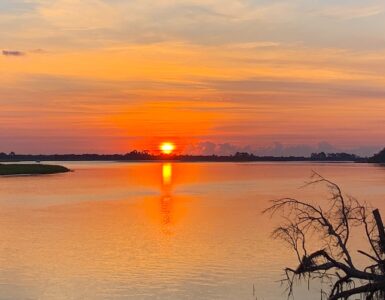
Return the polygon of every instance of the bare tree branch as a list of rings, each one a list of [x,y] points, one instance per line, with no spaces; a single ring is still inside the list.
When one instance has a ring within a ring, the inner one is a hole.
[[[296,268],[286,268],[283,282],[287,283],[288,296],[293,294],[293,284],[296,279],[305,279],[309,281],[313,279],[318,279],[329,282],[331,287],[327,299],[346,299],[352,295],[365,293],[368,299],[380,298],[385,288],[385,262],[384,258],[385,234],[378,210],[375,217],[368,213],[368,207],[364,204],[360,204],[356,199],[344,195],[338,185],[313,171],[311,178],[303,187],[318,184],[324,185],[328,188],[330,195],[327,202],[327,207],[292,198],[284,198],[272,201],[272,205],[263,212],[272,215],[280,214],[285,223],[273,230],[272,237],[281,239],[289,244],[296,254],[299,264]],[[357,268],[354,263],[349,248],[349,241],[353,227],[362,227],[367,238],[368,246],[372,253],[357,249],[358,252],[375,263],[361,269]],[[316,236],[322,246],[319,250],[310,251],[311,241]]]

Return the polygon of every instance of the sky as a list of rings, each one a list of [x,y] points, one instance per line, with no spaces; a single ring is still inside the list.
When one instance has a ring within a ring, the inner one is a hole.
[[[305,155],[314,151],[349,151],[364,155],[372,154],[385,146],[385,1],[369,0],[294,0],[290,1],[268,0],[184,0],[0,0],[0,151],[22,153],[124,153],[134,149],[155,151],[161,141],[175,142],[179,153],[227,154],[237,151],[247,151],[267,155]]]

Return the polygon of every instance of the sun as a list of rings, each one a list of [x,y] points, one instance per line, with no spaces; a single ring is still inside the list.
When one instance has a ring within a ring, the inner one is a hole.
[[[164,142],[159,146],[161,147],[159,147],[162,153],[165,154],[171,154],[175,149],[175,145],[173,143],[169,142]]]

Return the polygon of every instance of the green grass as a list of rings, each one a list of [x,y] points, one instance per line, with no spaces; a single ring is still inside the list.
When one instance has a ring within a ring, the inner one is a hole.
[[[0,164],[0,175],[24,175],[47,174],[52,174],[68,172],[70,171],[69,169],[63,166],[57,165],[32,164]]]

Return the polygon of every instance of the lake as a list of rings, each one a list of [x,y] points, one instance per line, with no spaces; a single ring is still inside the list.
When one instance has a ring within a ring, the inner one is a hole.
[[[285,266],[296,266],[295,256],[283,242],[271,239],[270,232],[281,219],[262,215],[261,211],[269,206],[269,200],[289,196],[323,202],[326,194],[321,187],[300,188],[314,170],[341,185],[345,192],[380,209],[385,217],[385,167],[365,164],[341,163],[128,163],[103,162],[59,162],[75,171],[71,173],[43,176],[0,177],[0,299],[241,299],[285,299],[285,287],[279,284]],[[296,289],[296,299],[320,299],[318,284],[311,284],[309,292],[306,283]],[[363,243],[359,234],[354,244]]]

